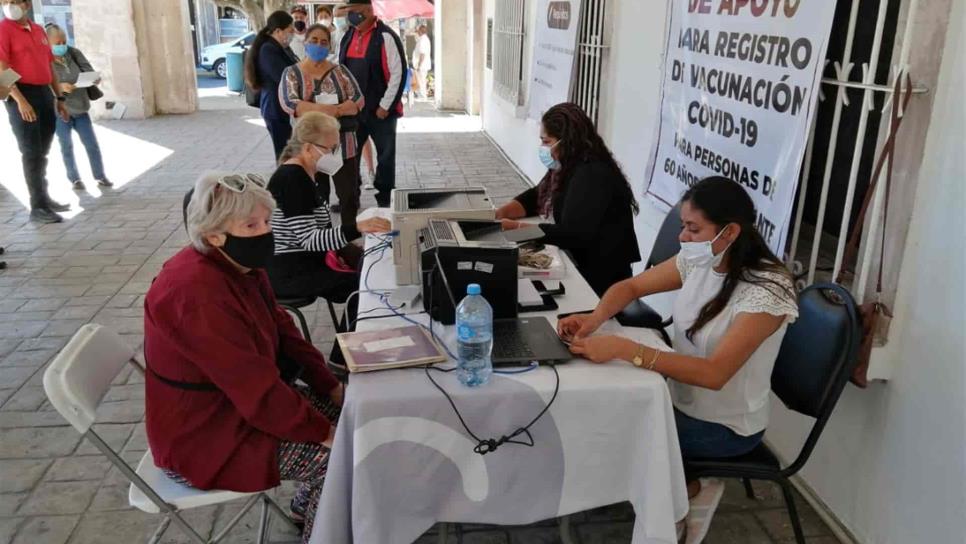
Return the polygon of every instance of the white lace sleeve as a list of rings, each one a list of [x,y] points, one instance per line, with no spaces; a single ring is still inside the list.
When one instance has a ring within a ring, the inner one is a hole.
[[[765,313],[777,316],[786,316],[786,323],[792,323],[798,318],[798,308],[794,293],[793,284],[787,276],[778,273],[770,272],[755,271],[751,272],[760,283],[742,281],[736,290],[734,297],[734,313]]]
[[[687,262],[679,252],[675,259],[682,283],[683,284],[686,280],[688,273],[692,270],[693,266],[687,263]]]

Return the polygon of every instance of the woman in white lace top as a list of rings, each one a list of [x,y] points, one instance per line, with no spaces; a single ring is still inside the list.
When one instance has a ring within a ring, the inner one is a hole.
[[[571,341],[571,351],[597,363],[620,359],[667,376],[673,402],[680,444],[684,459],[733,457],[747,453],[759,444],[767,425],[770,377],[787,325],[797,319],[798,311],[792,279],[778,258],[769,249],[755,227],[757,214],[751,198],[740,185],[726,178],[712,176],[696,184],[682,197],[681,253],[671,259],[609,289],[593,313],[574,316],[559,321],[560,336]],[[650,294],[678,290],[673,312],[673,351],[654,350],[622,337],[592,334],[604,323],[633,300]],[[689,485],[689,490],[696,493],[696,486]]]

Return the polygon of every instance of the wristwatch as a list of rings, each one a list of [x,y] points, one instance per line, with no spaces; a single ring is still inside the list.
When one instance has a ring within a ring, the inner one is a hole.
[[[62,102],[66,101],[66,97],[62,95],[58,96],[56,96],[56,100]]]
[[[645,345],[639,344],[636,352],[631,362],[637,367],[643,367],[644,363]]]

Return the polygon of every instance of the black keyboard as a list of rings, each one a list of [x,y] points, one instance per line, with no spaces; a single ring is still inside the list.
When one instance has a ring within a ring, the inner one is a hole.
[[[535,355],[528,344],[525,339],[520,333],[518,326],[515,322],[507,322],[495,321],[493,327],[493,343],[492,358],[505,360],[509,359],[525,361],[534,359]]]

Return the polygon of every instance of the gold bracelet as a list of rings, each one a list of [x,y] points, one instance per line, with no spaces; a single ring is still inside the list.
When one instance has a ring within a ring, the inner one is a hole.
[[[654,351],[654,355],[652,359],[649,363],[646,368],[653,371],[656,363],[662,351],[660,350],[655,349]]]

